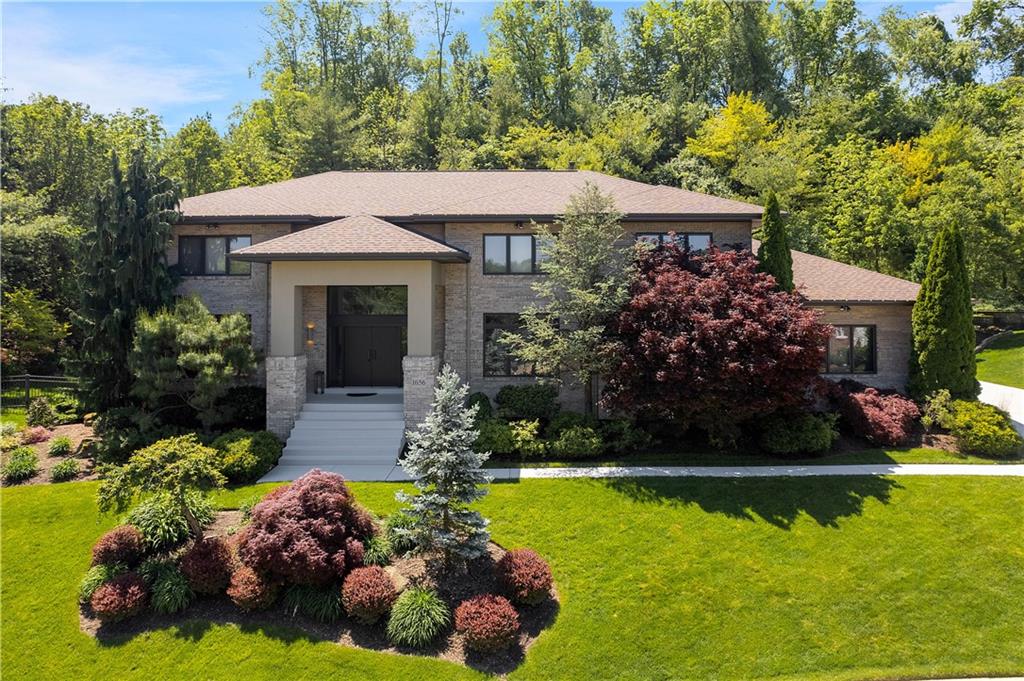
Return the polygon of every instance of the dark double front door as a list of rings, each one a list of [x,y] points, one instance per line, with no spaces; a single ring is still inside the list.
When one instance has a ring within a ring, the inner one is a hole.
[[[384,387],[402,385],[402,358],[405,354],[406,336],[405,287],[329,287],[328,292],[328,333],[327,384],[331,386],[361,386]]]

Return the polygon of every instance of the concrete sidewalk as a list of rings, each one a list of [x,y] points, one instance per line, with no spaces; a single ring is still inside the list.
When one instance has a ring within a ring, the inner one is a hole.
[[[982,389],[979,397],[980,401],[996,406],[1008,412],[1016,431],[1024,437],[1024,390],[1017,388],[986,382],[979,382]]]

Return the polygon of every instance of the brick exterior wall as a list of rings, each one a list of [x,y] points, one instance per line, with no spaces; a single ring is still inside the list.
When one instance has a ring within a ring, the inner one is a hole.
[[[837,380],[848,377],[870,386],[905,391],[908,378],[912,336],[910,319],[912,308],[911,304],[850,304],[850,311],[843,311],[835,304],[816,307],[824,312],[823,322],[840,325],[876,325],[876,374],[823,374],[827,378]]]

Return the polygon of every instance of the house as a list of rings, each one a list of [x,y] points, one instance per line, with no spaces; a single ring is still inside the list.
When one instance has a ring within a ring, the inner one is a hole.
[[[691,247],[757,248],[750,234],[760,226],[761,206],[584,171],[412,171],[408,172],[329,172],[258,187],[243,187],[185,199],[168,258],[184,275],[179,293],[197,293],[213,313],[244,312],[251,320],[254,347],[266,358],[261,375],[267,386],[268,429],[287,437],[307,402],[309,410],[327,409],[320,384],[340,402],[368,405],[382,399],[392,404],[392,422],[418,423],[429,407],[434,376],[443,362],[451,364],[474,390],[493,395],[504,384],[533,381],[529,368],[508,355],[494,340],[498,330],[516,328],[518,313],[535,298],[530,285],[538,276],[538,252],[530,221],[551,222],[586,181],[614,197],[632,237],[657,242],[673,231]],[[848,375],[874,386],[902,388],[906,380],[910,341],[910,314],[917,284],[794,251],[795,282],[836,328],[828,353],[828,375]],[[579,388],[565,387],[561,397],[565,406],[580,408],[584,398]]]

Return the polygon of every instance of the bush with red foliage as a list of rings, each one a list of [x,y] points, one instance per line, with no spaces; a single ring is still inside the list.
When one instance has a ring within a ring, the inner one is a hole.
[[[846,378],[830,387],[829,395],[838,408],[844,425],[856,435],[863,437],[873,444],[888,446],[894,446],[906,443],[910,438],[921,415],[919,408],[911,399],[897,393],[881,391]]]
[[[247,611],[267,608],[273,604],[278,592],[278,585],[265,576],[244,565],[239,567],[232,573],[227,590],[227,594],[238,607]]]
[[[668,418],[706,430],[715,444],[732,445],[742,423],[752,418],[807,403],[824,355],[830,328],[819,322],[820,313],[806,306],[802,295],[777,290],[773,278],[758,271],[758,262],[750,252],[721,252],[715,249],[704,255],[692,255],[672,244],[643,252],[637,259],[637,275],[631,286],[630,297],[608,328],[612,366],[601,402],[607,407],[660,419]]]
[[[538,604],[548,597],[552,584],[552,573],[546,561],[532,549],[524,548],[507,552],[497,563],[497,574],[499,581],[514,602],[524,604]]]
[[[366,511],[357,506],[341,475],[313,470],[289,485],[275,490],[252,509],[252,522],[239,540],[239,555],[242,562],[257,571],[294,584],[323,585],[344,575],[345,571],[361,561],[361,556],[346,557],[346,546],[350,539],[364,540],[372,536],[374,529],[372,521]],[[350,542],[347,548],[356,550]]]
[[[148,599],[148,588],[142,577],[135,573],[124,573],[103,584],[95,590],[90,600],[91,607],[96,616],[104,622],[113,622],[122,620],[141,613],[145,607]]]
[[[133,565],[141,559],[144,551],[143,536],[138,529],[130,525],[121,525],[107,532],[97,541],[92,550],[92,565],[104,564],[109,565],[118,563]]]
[[[463,636],[466,647],[479,652],[491,652],[507,647],[516,641],[519,628],[518,614],[513,605],[504,597],[488,594],[482,594],[462,602],[455,611],[455,629]]]
[[[345,579],[342,588],[342,602],[347,613],[352,617],[365,624],[373,624],[389,612],[397,597],[397,593],[389,575],[383,568],[376,566],[353,569]]]
[[[194,592],[206,594],[215,594],[223,592],[228,586],[233,568],[233,558],[229,547],[225,540],[219,537],[210,537],[192,544],[182,556],[179,567]]]

